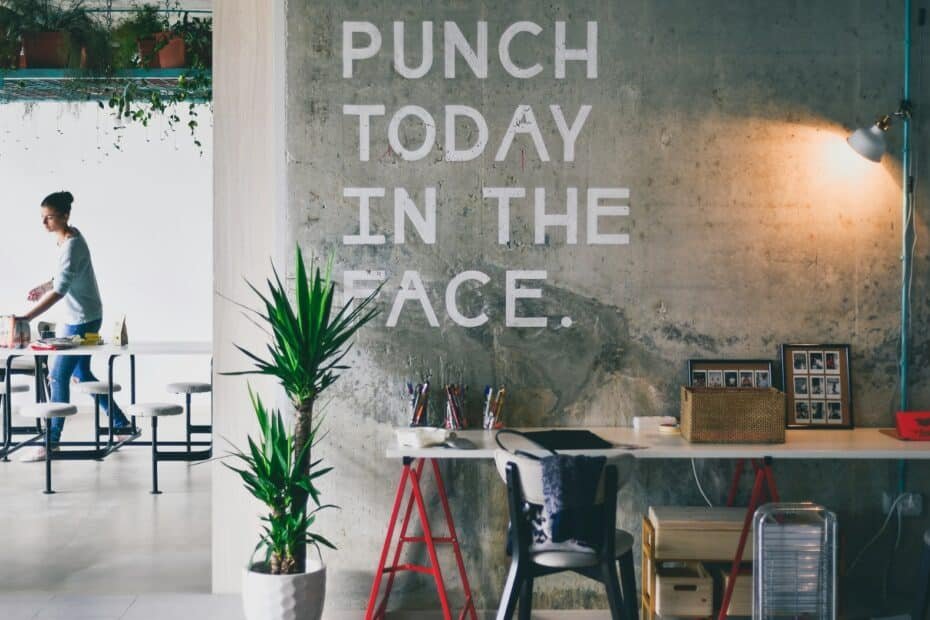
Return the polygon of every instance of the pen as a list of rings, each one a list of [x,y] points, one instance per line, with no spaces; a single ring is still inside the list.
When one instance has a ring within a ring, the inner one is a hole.
[[[502,427],[502,406],[505,394],[505,389],[502,385],[498,391],[496,400],[495,404],[494,423],[494,428],[498,428]]]

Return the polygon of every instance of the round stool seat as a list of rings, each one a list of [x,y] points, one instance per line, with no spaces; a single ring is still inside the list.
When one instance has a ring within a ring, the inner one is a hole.
[[[28,392],[30,388],[28,384],[11,384],[11,393],[19,393]],[[5,388],[0,387],[0,396],[4,393]]]
[[[13,359],[11,363],[11,369],[20,371],[25,370],[30,370],[34,371],[36,366],[35,363],[35,358],[31,356],[21,356]]]
[[[77,408],[73,405],[66,403],[38,403],[20,407],[19,416],[30,418],[46,418],[44,419],[69,417],[77,414]]]
[[[166,385],[167,392],[178,394],[206,393],[211,392],[212,388],[210,383],[197,382],[177,382]]]
[[[179,415],[184,412],[182,406],[171,403],[136,403],[127,407],[127,413],[132,416],[141,417],[154,417]]]
[[[94,395],[108,395],[110,386],[107,382],[101,381],[94,381],[92,382],[81,382],[76,385],[76,389],[82,392]],[[121,385],[113,383],[112,389],[113,393],[121,391]]]

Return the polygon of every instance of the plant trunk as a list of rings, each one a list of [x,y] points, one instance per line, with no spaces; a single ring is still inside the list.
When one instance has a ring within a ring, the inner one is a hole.
[[[303,460],[296,463],[297,468],[304,473],[309,473],[311,458],[311,449],[307,444],[311,441],[313,400],[301,401],[297,406],[297,415],[295,427],[295,440],[294,447],[296,459],[303,453]],[[306,544],[299,544],[294,552],[295,572],[300,573],[305,572],[306,560]],[[294,507],[306,509],[309,497],[308,493],[302,491],[294,496]],[[306,452],[302,452],[306,446]]]

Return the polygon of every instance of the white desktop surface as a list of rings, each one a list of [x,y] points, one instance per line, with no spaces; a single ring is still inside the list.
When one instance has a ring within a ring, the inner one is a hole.
[[[585,429],[614,444],[633,444],[642,447],[636,450],[614,449],[599,451],[562,451],[567,454],[578,453],[594,453],[608,455],[629,452],[636,458],[647,459],[702,458],[725,458],[730,459],[772,457],[778,459],[930,459],[930,442],[901,441],[895,438],[893,429],[863,428],[851,430],[787,430],[784,444],[716,444],[690,443],[679,435],[665,435],[653,430],[638,431],[627,427],[593,427]],[[497,448],[494,438],[495,431],[467,430],[455,432],[460,437],[467,438],[477,445],[477,450],[464,450],[438,446],[418,448],[402,447],[393,438],[386,452],[388,458],[414,457],[419,458],[492,459]],[[519,437],[510,435],[502,438],[507,446],[513,448],[523,447]],[[525,431],[550,430],[539,428],[526,428]]]
[[[81,355],[197,355],[211,355],[213,350],[211,341],[167,341],[131,342],[126,346],[118,346],[109,344],[81,346],[70,349],[54,350],[38,350],[27,347],[20,349],[0,348],[0,363],[5,364],[6,359],[11,356],[33,357],[40,356]]]

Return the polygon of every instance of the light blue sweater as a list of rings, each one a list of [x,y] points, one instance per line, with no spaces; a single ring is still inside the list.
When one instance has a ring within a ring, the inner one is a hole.
[[[61,245],[58,273],[53,279],[53,290],[64,297],[65,310],[65,322],[70,325],[77,325],[96,320],[102,319],[102,304],[88,246],[80,231],[72,227],[73,236],[64,240]]]

